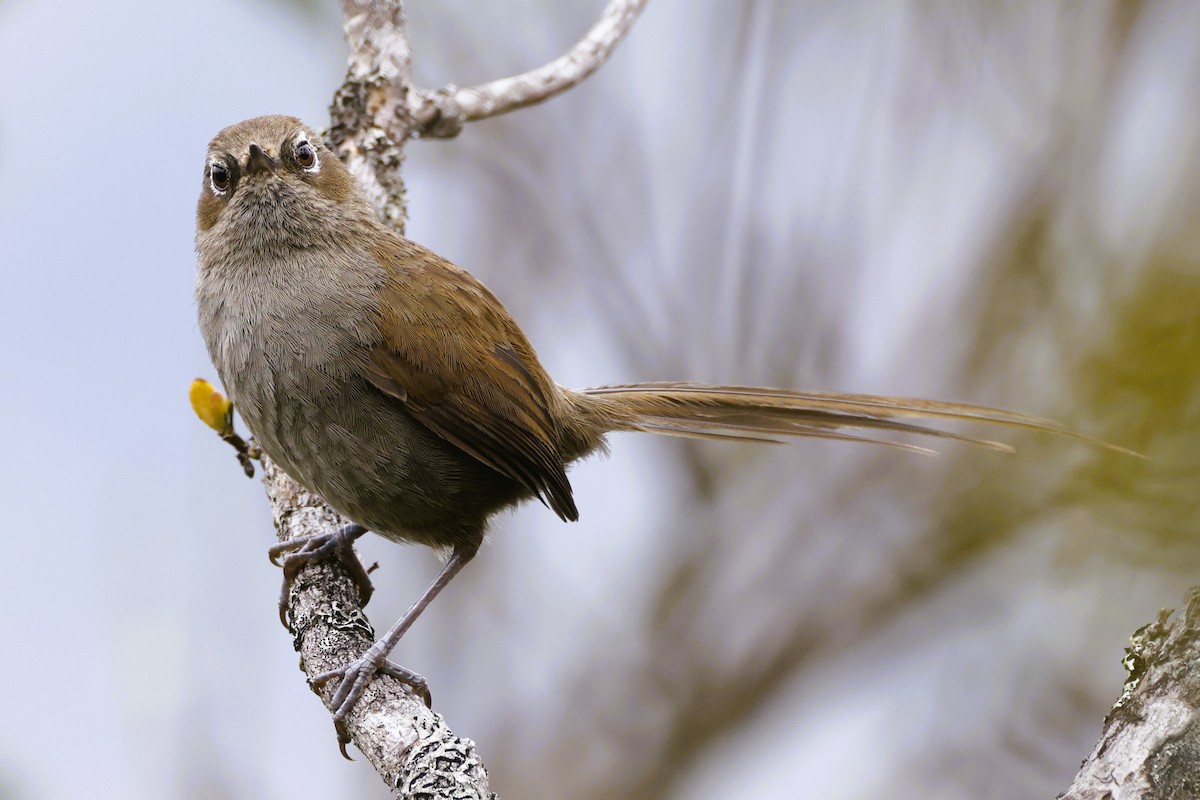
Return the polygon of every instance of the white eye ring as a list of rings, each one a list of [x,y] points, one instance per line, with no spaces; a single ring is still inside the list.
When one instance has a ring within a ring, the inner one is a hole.
[[[230,178],[228,170],[225,164],[219,161],[212,161],[209,166],[209,181],[211,190],[215,195],[222,196],[228,193],[230,186]]]

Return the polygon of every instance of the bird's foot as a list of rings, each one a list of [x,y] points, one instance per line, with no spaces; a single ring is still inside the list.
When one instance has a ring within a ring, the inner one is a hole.
[[[420,675],[386,659],[385,652],[377,643],[359,658],[342,667],[324,672],[311,678],[309,683],[318,690],[331,680],[339,679],[340,683],[329,704],[333,712],[333,718],[341,754],[349,760],[345,745],[351,741],[346,722],[348,715],[377,674],[388,675],[407,685],[414,694],[422,699],[427,707],[431,707],[431,694],[426,680]]]
[[[339,561],[346,570],[358,589],[360,604],[365,606],[373,592],[373,586],[366,569],[353,549],[353,542],[368,531],[362,526],[352,523],[333,531],[289,540],[270,547],[269,554],[271,561],[283,569],[283,581],[279,603],[280,622],[288,628],[288,603],[295,580],[301,569],[319,560],[334,558]]]

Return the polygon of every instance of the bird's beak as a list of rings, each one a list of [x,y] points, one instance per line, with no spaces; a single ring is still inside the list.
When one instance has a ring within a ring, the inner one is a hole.
[[[273,173],[276,171],[277,161],[271,157],[255,143],[250,143],[249,148],[249,156],[247,164],[247,173],[251,175],[268,172]]]

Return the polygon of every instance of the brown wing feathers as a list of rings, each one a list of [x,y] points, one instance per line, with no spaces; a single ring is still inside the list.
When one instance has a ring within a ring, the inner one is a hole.
[[[380,390],[403,402],[413,417],[441,437],[488,466],[524,485],[566,521],[579,518],[560,447],[553,384],[538,362],[526,338],[492,294],[473,277],[413,242],[390,238],[380,243],[376,256],[390,274],[382,289],[381,344],[372,351],[365,377]],[[452,338],[441,335],[448,321],[469,330]]]

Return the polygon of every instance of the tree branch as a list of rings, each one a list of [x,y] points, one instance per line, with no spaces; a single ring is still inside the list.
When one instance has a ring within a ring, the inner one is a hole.
[[[411,128],[405,98],[411,87],[411,53],[408,42],[402,0],[343,0],[345,37],[350,50],[347,74],[332,103],[328,144],[345,163],[385,223],[402,232],[407,217],[401,169],[403,162],[402,148]]]
[[[397,680],[381,674],[375,678],[346,720],[354,744],[368,759],[397,798],[446,798],[478,800],[496,797],[489,791],[487,773],[470,740],[457,737],[440,717]],[[341,565],[332,559],[308,566],[300,572],[290,596],[289,609],[295,649],[301,654],[301,667],[309,678],[360,657],[374,641],[374,633],[361,607],[356,586]],[[265,456],[262,460],[264,483],[280,541],[330,531],[348,522],[327,506],[319,496],[302,488]],[[337,685],[336,680],[317,692],[328,707]]]
[[[1104,731],[1096,747],[1082,765],[1071,787],[1058,800],[1136,800],[1196,798],[1200,788],[1200,586],[1189,591],[1184,618],[1170,621],[1172,610],[1162,610],[1157,620],[1134,633],[1124,661],[1129,673],[1122,695],[1105,720]]]

